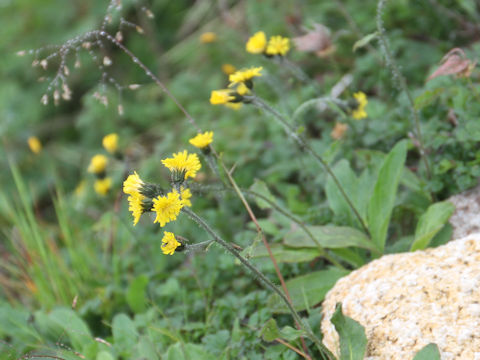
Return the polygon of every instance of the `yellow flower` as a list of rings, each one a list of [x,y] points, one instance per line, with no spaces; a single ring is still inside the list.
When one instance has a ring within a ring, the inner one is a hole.
[[[118,136],[116,133],[112,133],[105,136],[102,141],[103,146],[109,153],[113,154],[117,151],[118,143]]]
[[[91,160],[90,164],[87,171],[95,174],[99,174],[104,172],[108,162],[108,160],[106,156],[101,154],[96,154],[98,155],[93,156]]]
[[[94,184],[94,188],[96,193],[103,196],[104,195],[108,193],[111,187],[112,181],[110,177],[106,177],[102,179],[97,179]]]
[[[233,74],[236,70],[235,66],[234,66],[230,64],[226,63],[227,64],[223,64],[221,68],[223,72],[227,75]]]
[[[253,54],[260,54],[264,52],[267,43],[265,34],[263,31],[259,31],[249,38],[246,44],[246,51]]]
[[[210,103],[213,105],[225,104],[235,99],[235,97],[231,95],[230,94],[230,90],[226,89],[221,89],[223,90],[215,90],[211,92]]]
[[[334,140],[338,140],[342,138],[347,130],[348,130],[348,125],[346,124],[340,123],[336,123],[330,135]]]
[[[367,112],[366,114],[365,108],[368,102],[366,94],[362,92],[357,92],[353,95],[357,103],[357,108],[356,108],[352,111],[352,115],[354,119],[359,120],[367,117]]]
[[[189,139],[189,143],[196,147],[201,149],[207,147],[213,141],[213,137],[214,133],[211,131],[207,131],[207,132],[198,134],[193,138]]]
[[[208,43],[212,43],[216,41],[217,39],[217,35],[213,32],[206,32],[200,35],[200,42],[204,44]]]
[[[243,83],[239,83],[235,90],[239,95],[243,95],[242,96],[247,94],[250,93],[250,89],[242,82]]]
[[[161,246],[162,252],[166,255],[173,255],[177,247],[181,245],[176,239],[173,233],[169,232],[164,232],[164,236],[162,240],[162,244]]]
[[[176,191],[172,191],[165,196],[159,196],[153,200],[153,209],[156,213],[156,217],[154,223],[160,223],[161,228],[169,222],[176,220],[181,210],[186,203],[180,199],[180,195]]]
[[[181,193],[181,198],[184,203],[184,207],[185,206],[191,207],[192,205],[190,199],[192,196],[190,189],[186,188],[183,187],[183,185],[180,189]]]
[[[261,72],[263,68],[264,67],[251,67],[253,68],[241,70],[234,73],[229,76],[229,81],[234,84],[244,82],[250,80],[254,77],[258,77],[262,76]]]
[[[124,182],[123,185],[123,191],[125,194],[134,195],[140,193],[142,188],[145,184],[140,178],[138,174],[134,170],[134,174],[130,174]]]
[[[188,154],[186,149],[185,151],[173,154],[173,158],[169,158],[162,160],[162,164],[166,166],[170,171],[174,172],[178,172],[184,175],[184,180],[190,177],[195,178],[197,171],[201,169],[201,164],[197,155],[198,154]]]
[[[39,139],[35,136],[32,136],[28,138],[28,145],[31,151],[35,154],[36,154],[40,153],[42,149],[42,145]]]
[[[266,53],[268,55],[284,55],[289,51],[290,47],[290,40],[291,39],[280,36],[272,36],[269,41],[267,46]]]
[[[139,193],[134,193],[128,197],[129,207],[129,211],[131,211],[134,219],[133,222],[134,226],[137,224],[141,216],[145,211],[145,209],[143,205],[143,201],[146,197]]]

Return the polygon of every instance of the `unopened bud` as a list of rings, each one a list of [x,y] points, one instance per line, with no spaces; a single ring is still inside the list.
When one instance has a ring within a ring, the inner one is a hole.
[[[41,103],[44,105],[47,105],[48,103],[48,95],[46,94],[44,94],[41,99]]]
[[[115,38],[118,42],[122,42],[123,40],[123,35],[121,31],[118,31],[115,36]]]
[[[148,18],[153,19],[154,17],[154,16],[153,12],[148,9],[145,9],[145,12]]]
[[[82,46],[85,50],[86,48],[87,50],[91,48],[91,43],[89,42],[84,42],[83,44],[82,42]]]
[[[144,34],[144,32],[143,28],[137,25],[136,28],[137,32],[140,34]]]
[[[119,104],[117,108],[117,109],[119,116],[123,116],[124,114],[124,108],[122,104]]]
[[[22,51],[18,51],[16,54],[16,55],[22,57],[20,56],[24,56],[26,53],[26,51],[25,50],[20,50]]]
[[[63,71],[65,76],[69,76],[70,72],[68,67],[66,65],[63,67]]]
[[[128,86],[130,90],[138,90],[136,89],[140,88],[141,85],[139,84],[131,84]]]
[[[112,60],[107,56],[106,55],[103,59],[103,64],[106,66],[110,66],[112,64]]]
[[[40,61],[40,64],[44,70],[46,70],[48,65],[48,63],[46,59],[44,59]]]

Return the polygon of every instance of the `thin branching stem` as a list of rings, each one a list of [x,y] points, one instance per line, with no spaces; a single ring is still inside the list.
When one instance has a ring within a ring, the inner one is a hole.
[[[342,185],[327,162],[325,162],[321,156],[297,133],[280,113],[270,106],[257,96],[250,96],[245,99],[261,109],[273,115],[274,119],[282,126],[287,134],[303,149],[304,149],[314,157],[327,172],[331,177],[340,192],[360,223],[365,233],[369,235],[369,231],[364,220],[350,198],[346,193]]]
[[[402,74],[394,58],[386,36],[382,16],[387,0],[379,0],[377,6],[376,22],[380,47],[385,58],[387,65],[393,73],[394,78],[402,91],[406,94],[415,130],[421,157],[424,163],[428,179],[431,179],[431,171],[421,131],[419,116],[414,104],[413,98],[408,88],[407,82],[405,78]]]
[[[306,333],[309,338],[315,343],[321,353],[329,359],[334,360],[334,356],[330,351],[313,332],[309,325],[302,319],[284,293],[248,260],[244,257],[231,245],[220,237],[203,219],[190,209],[185,207],[181,210],[188,215],[193,220],[217,242],[221,246],[240,261],[243,266],[257,277],[266,288],[277,294],[287,307],[294,319]]]

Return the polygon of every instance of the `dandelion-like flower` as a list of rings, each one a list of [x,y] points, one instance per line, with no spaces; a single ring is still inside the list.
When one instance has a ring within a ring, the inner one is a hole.
[[[255,77],[259,77],[262,76],[261,72],[263,69],[263,67],[251,67],[253,68],[241,70],[234,73],[229,76],[229,81],[232,83],[240,83],[248,81]]]
[[[108,160],[106,156],[101,154],[96,154],[98,155],[93,156],[91,160],[88,168],[88,172],[96,174],[100,174],[104,173],[108,162]]]
[[[105,136],[102,141],[103,146],[109,153],[114,154],[116,153],[118,146],[118,136],[116,133],[112,133]]]
[[[215,42],[217,40],[217,36],[216,33],[212,32],[206,32],[200,35],[200,42],[204,44],[211,43]]]
[[[141,179],[135,170],[134,174],[130,174],[124,182],[123,185],[123,192],[126,194],[133,195],[137,194],[141,192],[142,188],[145,184]]]
[[[362,92],[357,92],[353,95],[357,103],[357,107],[352,111],[352,115],[354,119],[359,120],[367,117],[367,112],[366,114],[365,108],[368,102],[366,94]]]
[[[198,134],[194,137],[189,140],[189,143],[198,148],[202,149],[208,146],[213,141],[213,137],[214,133],[212,131],[208,131],[203,133]]]
[[[103,196],[107,194],[109,191],[111,187],[112,181],[110,177],[106,177],[102,179],[97,179],[94,184],[94,189],[96,193]]]
[[[256,32],[253,36],[249,38],[246,44],[246,51],[253,54],[259,54],[263,53],[266,47],[267,43],[266,37],[264,32],[262,31],[258,31],[260,32]]]
[[[129,207],[129,211],[131,211],[134,219],[133,222],[134,226],[137,224],[141,216],[146,210],[144,206],[143,201],[145,198],[145,196],[139,193],[134,193],[128,197]]]
[[[173,255],[177,247],[181,246],[181,243],[178,242],[175,237],[173,233],[169,232],[164,232],[164,236],[163,236],[161,248],[163,253],[166,255]]]
[[[190,177],[195,178],[197,171],[201,169],[201,164],[197,155],[195,154],[188,154],[186,149],[185,151],[173,154],[173,158],[169,158],[162,160],[163,165],[164,165],[172,172],[174,172],[174,176],[178,176],[180,180],[188,179]]]
[[[156,213],[156,217],[154,223],[159,223],[162,228],[169,222],[176,220],[181,210],[186,203],[180,199],[180,195],[177,191],[173,191],[164,196],[159,196],[153,200],[153,209]]]
[[[285,37],[279,36],[272,36],[269,41],[266,50],[266,54],[269,55],[279,55],[284,56],[290,49],[290,39]]]
[[[221,68],[223,72],[227,75],[229,75],[233,74],[236,70],[235,66],[234,66],[230,64],[226,63],[227,64],[223,64]]]
[[[42,145],[39,139],[35,136],[32,136],[28,138],[28,145],[31,151],[35,154],[36,154],[40,153],[42,149]]]
[[[210,103],[213,105],[227,104],[229,102],[235,100],[235,97],[231,95],[231,91],[228,89],[223,89],[219,90],[215,90],[211,92]]]

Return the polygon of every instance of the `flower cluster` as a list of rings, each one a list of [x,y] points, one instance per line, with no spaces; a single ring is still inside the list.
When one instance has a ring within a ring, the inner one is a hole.
[[[192,205],[190,200],[192,196],[190,189],[186,186],[185,181],[190,178],[194,178],[201,167],[201,164],[197,154],[190,154],[185,150],[175,154],[170,158],[163,159],[162,162],[172,173],[172,189],[168,192],[164,191],[157,185],[145,182],[140,177],[136,172],[129,175],[123,184],[123,192],[128,195],[129,210],[132,214],[133,218],[133,224],[136,225],[140,219],[141,215],[147,212],[153,212],[155,215],[154,223],[159,223],[160,227],[164,227],[168,223],[175,221],[178,217],[181,211],[185,206],[189,207]],[[163,253],[172,255],[177,248],[182,245],[175,237],[173,233],[165,232],[163,240],[162,249]],[[213,132],[207,132],[203,134],[199,134],[191,140],[200,148],[208,146],[213,141]]]
[[[367,112],[366,114],[365,108],[368,103],[367,97],[365,93],[361,92],[355,92],[354,95],[355,103],[353,107],[352,113],[352,117],[357,120],[359,120],[367,117]]]
[[[285,37],[279,36],[271,36],[268,42],[267,41],[265,33],[263,31],[259,31],[249,38],[246,44],[246,51],[253,54],[263,54],[268,57],[273,56],[285,56],[290,49],[290,39]]]
[[[262,76],[262,67],[251,67],[253,68],[244,69],[237,71],[229,75],[229,79],[230,83],[226,89],[215,90],[211,92],[210,103],[213,105],[230,105],[239,104],[237,107],[246,102],[245,95],[249,95],[253,87],[253,78]]]

